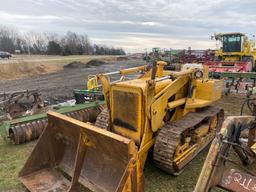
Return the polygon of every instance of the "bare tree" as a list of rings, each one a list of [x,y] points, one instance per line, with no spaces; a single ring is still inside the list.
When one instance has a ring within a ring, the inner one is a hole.
[[[12,27],[2,26],[0,26],[0,51],[7,51],[11,53],[14,53],[15,49],[16,42],[18,38],[18,33],[16,29]]]
[[[125,54],[123,50],[119,48],[115,48],[102,45],[96,45],[92,46],[90,40],[86,34],[78,34],[74,32],[69,31],[63,36],[58,35],[60,34],[47,32],[41,33],[31,31],[23,33],[19,33],[17,29],[10,27],[0,26],[0,51],[7,51],[13,53],[17,48],[21,53],[36,54],[52,54],[75,55],[89,54],[112,55],[116,55]]]

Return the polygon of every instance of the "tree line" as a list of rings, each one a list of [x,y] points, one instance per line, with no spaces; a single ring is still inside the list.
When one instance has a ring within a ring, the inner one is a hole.
[[[35,32],[26,32],[22,33],[15,28],[4,26],[0,26],[0,51],[4,51],[12,53],[31,54],[36,54],[59,55],[124,55],[125,53],[122,48],[116,48],[103,45],[92,44],[87,35],[85,34],[78,34],[74,32],[69,31],[62,35],[55,33],[45,32],[41,33]]]

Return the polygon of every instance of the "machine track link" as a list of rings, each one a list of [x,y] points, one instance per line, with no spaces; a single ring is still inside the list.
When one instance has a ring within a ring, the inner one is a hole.
[[[175,155],[176,151],[181,139],[182,134],[186,131],[191,131],[188,129],[193,129],[197,125],[207,118],[211,118],[217,115],[218,119],[216,130],[220,129],[224,116],[223,112],[220,108],[209,106],[197,112],[191,112],[186,115],[180,119],[176,121],[166,123],[162,128],[159,133],[156,139],[156,142],[154,146],[154,151],[153,158],[155,163],[157,167],[170,174],[174,175],[178,175],[182,171],[184,166],[188,163],[203,149],[208,145],[213,138],[203,146],[199,147],[196,151],[192,156],[184,160],[186,161],[182,167],[183,168],[178,168],[175,162]]]
[[[109,128],[109,112],[108,108],[104,108],[100,114],[98,115],[96,120],[95,125],[96,126],[103,129],[108,130]]]

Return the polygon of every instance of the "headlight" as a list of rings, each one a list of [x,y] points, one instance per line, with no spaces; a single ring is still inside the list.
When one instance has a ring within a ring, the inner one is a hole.
[[[202,78],[203,76],[203,72],[199,70],[198,69],[195,73],[195,77],[198,78]]]

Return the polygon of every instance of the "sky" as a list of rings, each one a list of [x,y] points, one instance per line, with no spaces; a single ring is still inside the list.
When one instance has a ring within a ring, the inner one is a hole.
[[[6,0],[0,2],[0,24],[5,25],[12,26],[23,32],[29,31],[44,32],[56,32],[62,34],[68,31],[72,31],[83,34],[87,34],[93,43],[104,44],[123,48],[128,52],[140,52],[153,47],[180,49],[185,49],[190,46],[193,49],[202,49],[215,48],[216,42],[210,38],[216,32],[243,32],[251,35],[256,33],[256,0],[156,0],[152,1],[146,0]]]

